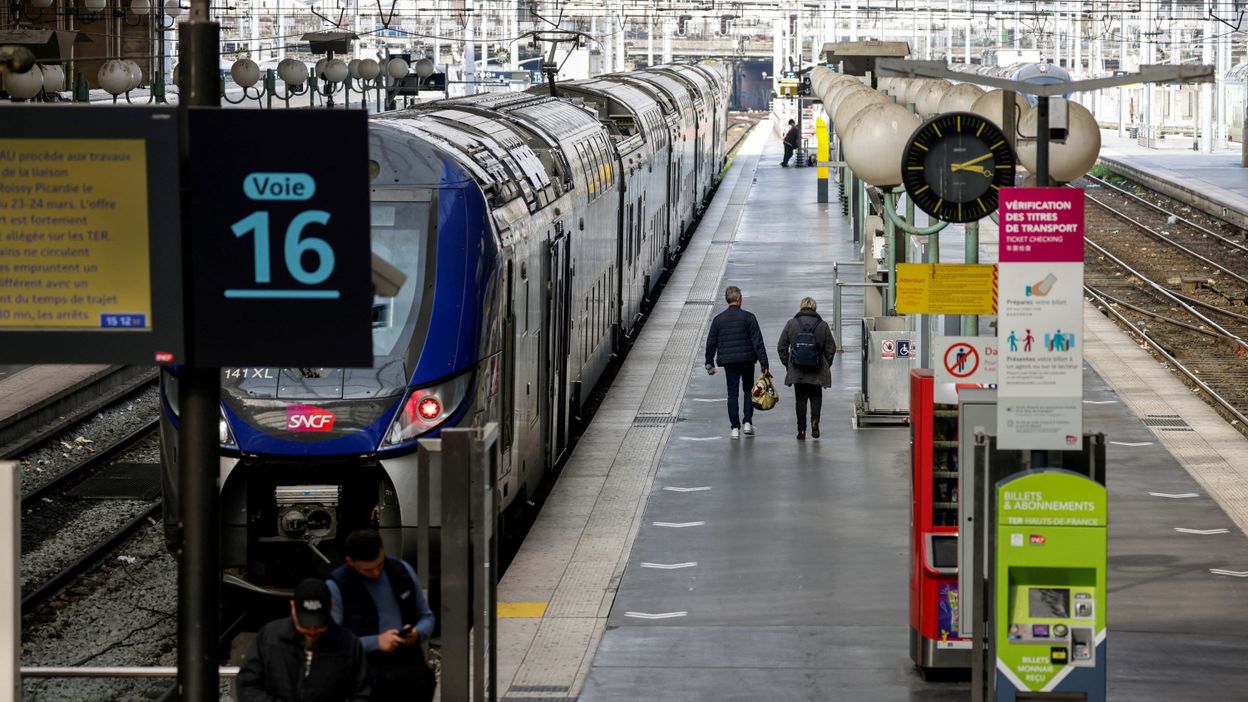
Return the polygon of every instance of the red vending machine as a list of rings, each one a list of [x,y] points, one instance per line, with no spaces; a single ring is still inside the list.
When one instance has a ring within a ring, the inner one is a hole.
[[[910,416],[912,459],[912,482],[910,608],[910,655],[920,670],[939,668],[969,668],[971,663],[971,639],[958,636],[958,548],[957,543],[958,487],[958,440],[956,404],[935,404],[933,372],[929,369],[911,370]]]

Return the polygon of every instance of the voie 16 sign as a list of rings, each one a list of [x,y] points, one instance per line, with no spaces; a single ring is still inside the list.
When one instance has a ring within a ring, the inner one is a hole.
[[[363,111],[282,111],[194,109],[190,111],[192,208],[191,239],[194,327],[190,360],[199,366],[310,366],[366,367],[372,365],[368,148],[366,117]],[[302,135],[332,135],[332,153]]]

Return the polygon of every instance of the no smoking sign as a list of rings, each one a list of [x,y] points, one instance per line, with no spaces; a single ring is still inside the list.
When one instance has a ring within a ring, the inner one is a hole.
[[[941,360],[935,369],[935,381],[939,383],[983,384],[993,384],[997,382],[997,362],[998,354],[995,337],[936,337],[935,344],[936,358]]]

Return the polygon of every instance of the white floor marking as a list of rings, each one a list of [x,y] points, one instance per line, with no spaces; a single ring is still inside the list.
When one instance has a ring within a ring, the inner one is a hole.
[[[1216,575],[1221,575],[1240,578],[1244,578],[1248,577],[1248,571],[1234,571],[1222,569],[1210,569],[1210,573]]]
[[[671,570],[693,567],[697,567],[697,562],[689,562],[670,564],[653,563],[647,562],[640,563],[640,567],[645,568]]]
[[[682,440],[693,441],[710,441],[722,439],[722,436],[700,437],[683,436],[678,438]]]
[[[626,617],[653,620],[662,619],[683,617],[687,615],[688,611],[683,611],[659,613],[649,613],[628,611],[624,613]]]
[[[682,523],[662,522],[656,522],[652,522],[652,525],[657,527],[674,528],[684,528],[696,526],[701,526],[705,525],[705,521],[686,522]]]
[[[1098,405],[1115,404],[1119,401],[1116,400],[1103,400],[1099,401],[1089,400],[1083,400],[1083,404]]]
[[[1173,494],[1165,493],[1149,492],[1149,496],[1172,499],[1183,499],[1199,497],[1199,493],[1187,493]]]
[[[711,486],[683,487],[668,486],[663,488],[663,490],[668,491],[683,493],[706,491],[711,490]]]
[[[739,263],[731,262],[730,260],[729,264],[732,265],[746,267],[751,267],[756,265],[758,264],[752,263]]]
[[[719,403],[726,403],[726,398],[692,398],[693,401],[697,402],[712,403],[710,402]]]
[[[1111,441],[1108,443],[1116,445],[1127,447],[1135,447],[1150,446],[1154,444],[1154,442],[1127,442]]]
[[[1204,530],[1175,527],[1176,532],[1201,535],[1211,535],[1228,533],[1229,530],[1225,528],[1220,528]]]

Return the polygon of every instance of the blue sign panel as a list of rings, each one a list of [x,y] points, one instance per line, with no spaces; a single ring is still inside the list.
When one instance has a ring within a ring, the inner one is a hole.
[[[281,111],[192,109],[190,117],[192,212],[191,251],[194,309],[192,361],[199,366],[318,366],[363,367],[372,365],[367,125],[365,112],[352,110]],[[328,142],[295,138],[290,135],[333,135]]]

